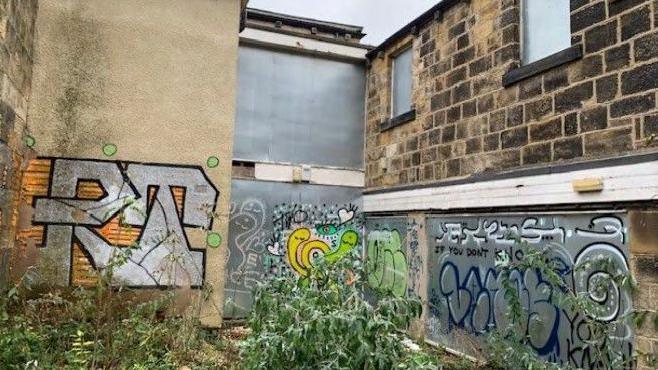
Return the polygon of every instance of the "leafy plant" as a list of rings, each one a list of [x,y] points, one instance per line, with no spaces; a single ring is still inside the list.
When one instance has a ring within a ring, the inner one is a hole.
[[[504,258],[502,263],[497,264],[501,279],[501,288],[509,307],[507,312],[508,326],[491,331],[487,339],[490,351],[490,363],[492,367],[505,368],[512,362],[526,369],[570,369],[569,365],[558,365],[547,362],[538,357],[529,344],[530,338],[521,334],[521,319],[526,312],[520,301],[517,286],[512,277],[514,271],[536,271],[551,286],[552,302],[561,309],[580,313],[583,318],[583,328],[590,334],[590,338],[584,344],[584,348],[590,349],[591,356],[590,363],[595,364],[598,368],[607,369],[625,368],[633,365],[638,355],[644,356],[647,364],[656,363],[655,356],[651,354],[637,353],[630,357],[624,354],[611,338],[620,326],[627,325],[641,327],[649,315],[653,315],[655,321],[658,317],[655,312],[630,310],[627,314],[619,315],[616,319],[607,321],[601,320],[604,308],[592,301],[588,296],[588,292],[577,292],[562,276],[556,260],[550,257],[548,248],[542,249],[528,247],[527,243],[517,239],[516,244],[523,252],[523,258],[514,263],[508,258]],[[590,281],[589,292],[600,295],[605,294],[611,283],[619,287],[620,291],[634,292],[638,287],[632,275],[619,268],[614,260],[600,256],[572,267],[572,271],[576,273],[593,268],[608,272]]]
[[[214,332],[204,329],[197,318],[198,307],[190,307],[191,315],[177,316],[170,314],[180,290],[158,293],[154,297],[130,291],[116,284],[113,271],[126,263],[134,247],[114,248],[111,260],[99,274],[97,283],[93,287],[68,289],[33,286],[31,270],[15,285],[0,293],[0,369],[178,369],[184,366],[192,366],[196,369],[214,369],[231,367],[226,355],[233,353],[229,345]],[[211,286],[196,293],[201,299],[194,300],[198,306]],[[123,216],[120,223],[127,228],[123,221]]]
[[[420,316],[422,304],[415,298],[397,297],[390,291],[373,292],[367,285],[366,270],[357,252],[353,252],[335,263],[321,261],[312,269],[310,277],[299,281],[293,278],[277,278],[257,288],[253,310],[248,322],[251,333],[241,345],[243,366],[248,369],[437,369],[436,359],[424,353],[413,353],[401,343],[405,337],[402,332],[412,321]]]

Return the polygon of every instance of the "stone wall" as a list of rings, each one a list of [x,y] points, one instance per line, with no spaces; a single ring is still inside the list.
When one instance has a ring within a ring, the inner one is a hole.
[[[504,88],[503,75],[520,64],[519,0],[474,0],[459,2],[444,11],[440,20],[433,20],[417,29],[417,35],[408,35],[372,58],[368,79],[366,152],[367,186],[370,190],[402,185],[425,183],[517,168],[602,158],[655,150],[658,143],[658,118],[656,105],[658,86],[658,0],[571,0],[572,45],[582,45],[583,57]],[[389,82],[391,55],[410,42],[414,49],[414,68],[413,101],[416,111],[416,120],[382,132],[382,125],[390,116]]]
[[[8,260],[8,252],[13,243],[16,204],[18,197],[20,180],[21,162],[24,155],[24,133],[26,125],[27,108],[31,93],[32,67],[34,62],[33,55],[34,28],[37,11],[37,0],[14,1],[0,1],[0,160],[0,285],[4,283]]]
[[[658,213],[654,210],[638,210],[630,213],[630,228],[632,232],[630,237],[632,258],[630,262],[631,270],[637,281],[638,288],[634,298],[635,309],[639,310],[656,311],[656,303],[658,301]],[[636,332],[635,346],[638,351],[656,356],[658,352],[658,329],[654,322],[646,322]],[[641,358],[639,369],[650,368],[648,364]]]
[[[473,219],[488,220],[505,219],[511,210],[522,209],[523,215],[535,215],[546,222],[574,222],[575,228],[595,230],[596,224],[580,206],[591,202],[590,194],[581,194],[568,204],[562,199],[548,201],[538,193],[514,205],[483,201],[483,205],[469,203],[459,196],[451,204],[437,204],[432,198],[444,199],[451,188],[458,192],[461,185],[481,184],[479,197],[494,196],[504,185],[494,186],[488,179],[510,179],[523,174],[514,170],[537,168],[523,173],[565,173],[564,188],[572,190],[568,174],[576,168],[589,169],[591,161],[624,157],[654,165],[658,143],[658,0],[571,0],[571,20],[573,59],[522,80],[504,84],[505,77],[520,66],[520,0],[473,0],[468,1],[445,1],[440,13],[424,16],[370,54],[366,117],[366,194],[363,205],[367,220],[382,213],[405,217],[423,211],[432,218],[437,210],[450,210],[449,214],[435,219],[435,230],[449,231],[444,221],[448,220],[471,233],[480,227]],[[602,190],[616,196],[588,207],[602,215],[617,217],[627,238],[618,247],[623,250],[624,260],[639,283],[639,289],[632,297],[633,310],[654,310],[658,289],[656,273],[658,247],[655,200],[651,194],[623,207],[629,212],[610,211],[623,208],[609,203],[621,201],[613,185]],[[412,102],[416,117],[405,123],[391,123],[390,77],[392,57],[409,45],[413,46],[413,75]],[[454,253],[434,235],[428,234],[427,293],[428,308],[432,306],[432,291],[451,292],[457,290],[437,289],[437,283],[464,283],[462,274],[443,282],[432,269],[432,262]],[[655,356],[658,351],[658,336],[651,322],[635,330],[632,348]],[[546,359],[580,363],[584,354],[553,352]],[[373,210],[373,201],[379,197],[403,197],[403,201]],[[587,241],[565,238],[559,245],[574,254]],[[473,268],[481,270],[493,261],[493,256],[474,257]],[[459,349],[465,345],[436,331],[434,338]],[[553,214],[543,215],[548,210],[570,210],[562,221]],[[432,316],[425,316],[426,333],[433,337]],[[474,330],[458,320],[447,326]],[[469,264],[464,261],[453,263],[461,271]],[[561,172],[554,166],[581,162],[578,166],[564,166]],[[641,356],[637,368],[649,366]],[[468,312],[461,312],[453,317],[468,318]],[[603,169],[612,161],[596,164]],[[434,294],[439,301],[450,298]],[[426,185],[414,190],[408,185]],[[437,325],[446,321],[438,318]]]

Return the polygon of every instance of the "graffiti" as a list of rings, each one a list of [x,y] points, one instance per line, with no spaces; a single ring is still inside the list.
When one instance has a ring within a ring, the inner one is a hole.
[[[204,283],[205,267],[205,245],[193,245],[187,237],[191,229],[210,230],[219,193],[200,167],[109,161],[67,159],[57,158],[32,160],[23,180],[24,193],[33,206],[32,228],[20,232],[23,242],[33,242],[42,248],[42,253],[57,262],[59,273],[55,274],[59,284],[83,284],[93,278],[94,272],[101,271],[108,267],[119,253],[126,257],[126,263],[114,266],[113,275],[117,282],[132,287],[200,286]]]
[[[206,161],[206,166],[207,164],[208,168],[215,168],[219,166],[220,162],[218,157],[214,156],[210,156]]]
[[[233,317],[240,317],[247,314],[252,303],[252,291],[262,279],[264,274],[263,265],[263,259],[267,252],[265,245],[271,233],[266,227],[267,207],[261,200],[254,198],[247,198],[240,202],[231,203],[229,223],[229,239],[228,243],[229,251],[227,280],[225,284],[226,300],[225,315]]]
[[[340,207],[336,205],[332,207],[295,204],[282,204],[274,208],[273,233],[267,248],[270,254],[266,261],[270,275],[279,275],[286,274],[291,271],[302,277],[306,277],[314,262],[318,257],[323,256],[327,262],[332,263],[346,255],[358,245],[363,224],[363,220],[358,214],[358,207],[352,204]],[[287,264],[283,264],[284,256]]]
[[[112,143],[108,144],[105,144],[102,149],[103,154],[107,157],[111,157],[115,155],[118,151],[118,147],[114,144],[110,144]]]
[[[408,283],[407,294],[413,297],[418,297],[420,290],[420,282],[423,270],[423,258],[419,249],[419,230],[422,226],[418,224],[417,220],[412,218],[407,223],[407,234],[408,240],[407,245],[408,267],[409,271],[408,275],[409,279]]]
[[[523,252],[515,240],[522,240],[530,246],[546,250],[566,284],[577,294],[586,296],[599,310],[596,320],[608,322],[619,318],[631,311],[631,296],[608,277],[612,274],[629,273],[627,231],[622,216],[596,216],[570,215],[565,216],[467,218],[462,218],[455,222],[438,218],[428,218],[428,239],[434,243],[430,256],[430,277],[429,292],[431,323],[427,328],[430,336],[449,345],[455,339],[450,335],[455,330],[464,330],[478,335],[497,327],[505,327],[508,323],[508,304],[500,287],[502,277],[497,273],[496,264],[523,259]],[[587,333],[582,314],[558,307],[553,301],[554,289],[540,272],[532,270],[524,271],[515,270],[509,275],[524,309],[520,334],[527,336],[532,347],[547,361],[587,368],[596,367],[592,356],[591,333]],[[631,358],[633,332],[629,325],[620,325],[608,341]],[[607,290],[592,290],[597,281],[606,281]],[[601,264],[596,261],[607,261],[612,263]]]
[[[417,225],[407,222],[407,217],[393,217],[391,218],[368,218],[366,226],[367,231],[366,244],[366,259],[368,270],[368,283],[374,288],[392,291],[396,296],[401,296],[415,288],[416,281],[408,282],[409,275],[420,270],[410,271],[407,266],[407,252],[413,249],[413,253],[419,254],[417,232],[412,240],[408,240],[409,230],[417,230]],[[421,267],[420,262],[415,268]],[[420,257],[414,260],[421,261]]]
[[[391,291],[398,296],[403,296],[407,288],[407,271],[406,258],[402,250],[402,241],[398,230],[378,230],[369,232],[367,237],[368,243],[368,259],[371,270],[369,274],[369,281],[370,285],[379,289]]]
[[[34,148],[36,144],[36,140],[33,136],[29,135],[25,135],[23,139],[23,142],[26,147],[30,148]]]
[[[258,283],[277,276],[293,276],[306,277],[314,262],[322,255],[328,263],[334,263],[359,246],[362,238],[363,220],[356,205],[333,206],[291,203],[270,204],[261,198],[247,196],[241,201],[231,203],[229,230],[229,253],[227,283],[225,288],[227,299],[225,313],[231,317],[241,317],[247,314],[252,304],[252,292]]]

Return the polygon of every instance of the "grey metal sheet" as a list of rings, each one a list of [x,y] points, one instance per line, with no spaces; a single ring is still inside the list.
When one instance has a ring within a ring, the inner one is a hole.
[[[472,339],[496,326],[506,327],[507,303],[501,288],[495,263],[503,251],[514,261],[522,257],[522,250],[508,237],[509,233],[520,238],[534,248],[548,248],[551,258],[561,266],[558,271],[575,291],[584,294],[597,306],[603,310],[597,319],[612,320],[628,313],[632,310],[631,294],[612,282],[605,293],[589,291],[589,287],[593,280],[609,275],[609,271],[595,263],[575,272],[572,267],[599,258],[609,258],[623,274],[629,272],[629,257],[628,222],[625,214],[600,214],[520,215],[504,216],[450,216],[427,218],[427,234],[429,245],[429,278],[428,293],[430,312],[427,327],[429,337],[450,347],[473,354]],[[517,282],[521,301],[527,312],[522,318],[524,335],[528,335],[531,345],[545,360],[589,368],[592,348],[585,345],[587,334],[582,331],[583,313],[557,307],[549,302],[553,291],[540,274],[532,270],[512,275]],[[633,331],[630,325],[622,325],[609,338],[615,346],[629,356],[632,352]]]
[[[230,318],[240,318],[247,315],[252,305],[252,289],[269,276],[293,273],[294,269],[290,264],[287,257],[286,242],[291,234],[301,229],[307,229],[310,233],[306,238],[325,244],[331,252],[336,250],[347,233],[355,230],[361,240],[362,225],[363,221],[360,212],[361,204],[361,188],[336,187],[241,180],[233,180],[228,241],[229,255],[225,288],[225,305],[224,316]],[[326,226],[326,230],[319,226]]]
[[[295,55],[279,51],[246,46],[241,46],[239,50],[239,77],[234,149],[234,159],[299,163],[354,168],[363,168],[365,74],[363,66],[305,55]]]

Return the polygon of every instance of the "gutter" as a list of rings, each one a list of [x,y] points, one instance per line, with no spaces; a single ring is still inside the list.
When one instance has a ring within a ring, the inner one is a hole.
[[[366,56],[370,60],[377,56],[380,52],[384,52],[387,48],[409,34],[416,34],[423,26],[432,21],[441,21],[444,12],[448,10],[453,6],[463,2],[467,3],[471,0],[443,0],[418,17],[386,39],[386,40],[377,47],[368,53]]]

